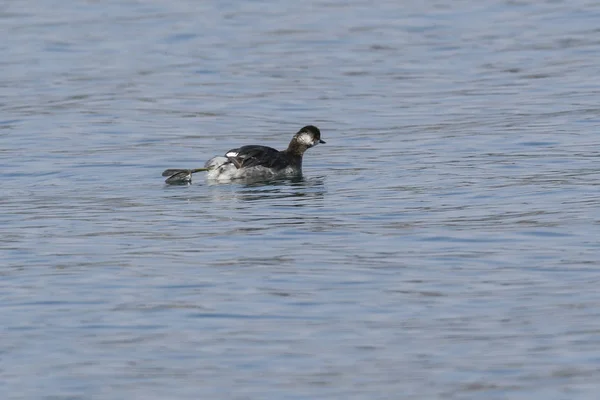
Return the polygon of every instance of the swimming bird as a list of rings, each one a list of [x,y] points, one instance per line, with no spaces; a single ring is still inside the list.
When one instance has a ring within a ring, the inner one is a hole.
[[[239,179],[250,179],[254,180],[301,175],[303,154],[308,149],[326,141],[321,140],[320,130],[315,126],[309,125],[300,129],[294,136],[285,150],[279,151],[270,147],[259,145],[248,145],[227,151],[224,156],[217,156],[212,158],[205,163],[204,168],[190,169],[167,169],[161,174],[168,177],[165,182],[171,184],[182,184],[191,182],[192,174],[203,171],[207,171],[207,179],[221,182]]]

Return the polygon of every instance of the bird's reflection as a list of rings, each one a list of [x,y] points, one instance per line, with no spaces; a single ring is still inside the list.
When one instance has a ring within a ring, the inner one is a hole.
[[[307,178],[303,176],[299,176],[291,178],[282,178],[274,180],[238,180],[228,183],[207,183],[200,185],[189,185],[185,187],[179,186],[165,185],[165,189],[170,190],[177,189],[170,198],[174,200],[197,201],[219,203],[221,208],[226,208],[240,202],[250,202],[279,201],[272,206],[282,205],[298,207],[309,206],[313,203],[309,200],[321,199],[326,195],[325,177],[321,176]],[[289,202],[294,199],[298,201]]]
[[[268,200],[299,199],[314,199],[323,198],[325,194],[324,178],[320,177],[307,178],[300,176],[295,178],[280,179],[271,181],[251,182],[245,182],[231,197],[237,200],[247,202]],[[302,206],[309,205],[305,202],[298,201],[293,203],[294,206]],[[288,202],[287,205],[293,205]]]

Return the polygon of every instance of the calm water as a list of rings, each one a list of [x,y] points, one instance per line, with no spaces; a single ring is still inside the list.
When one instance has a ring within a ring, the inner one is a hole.
[[[236,1],[22,1],[0,5],[0,239],[0,391],[5,399],[541,399],[596,399],[600,390],[600,173],[597,165],[600,155],[600,1],[357,1],[327,0],[304,2]],[[191,186],[165,186],[160,173],[167,167],[200,167],[207,158],[243,144],[265,144],[283,149],[295,131],[307,123],[319,126],[327,143],[306,153],[304,179],[257,185],[209,185],[199,176]]]

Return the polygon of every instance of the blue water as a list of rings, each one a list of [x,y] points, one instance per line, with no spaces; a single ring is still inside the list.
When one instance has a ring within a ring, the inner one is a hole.
[[[21,1],[0,5],[0,245],[0,391],[3,399],[467,399],[596,399],[600,388],[600,216],[599,127],[600,3],[581,1],[496,1],[378,2],[329,0],[304,2],[89,1]],[[209,184],[198,175],[191,186],[167,186],[160,175],[165,168],[199,168],[208,158],[244,144],[262,144],[283,149],[300,126],[317,124],[326,142],[305,154],[303,179],[254,184]]]

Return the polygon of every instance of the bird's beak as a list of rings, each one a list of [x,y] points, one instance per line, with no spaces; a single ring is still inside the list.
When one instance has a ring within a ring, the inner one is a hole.
[[[326,144],[326,142],[322,140],[319,140],[319,143],[322,144]]]

